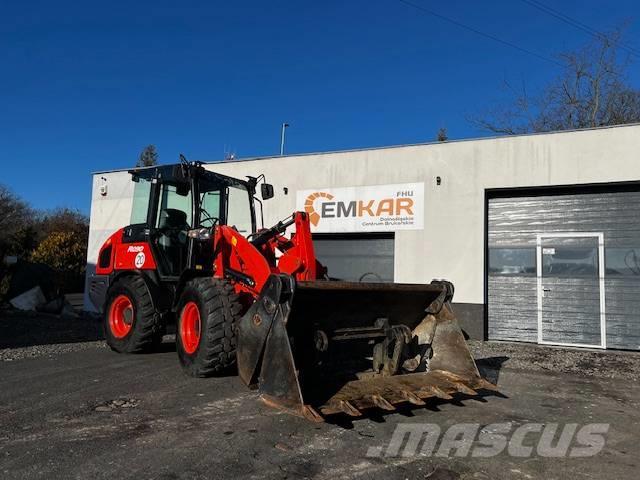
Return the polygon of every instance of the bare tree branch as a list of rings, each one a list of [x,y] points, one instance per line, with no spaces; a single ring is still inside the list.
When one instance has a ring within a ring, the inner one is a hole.
[[[581,50],[574,52],[564,52],[557,57],[567,66],[560,76],[551,82],[535,97],[528,96],[524,85],[519,93],[505,79],[504,86],[512,98],[509,104],[492,110],[469,120],[480,128],[493,133],[509,135],[525,133],[584,128],[640,122],[640,90],[635,89],[628,84],[626,74],[630,60],[628,55],[620,61],[618,49],[622,39],[622,29],[617,29],[609,34],[600,36]]]

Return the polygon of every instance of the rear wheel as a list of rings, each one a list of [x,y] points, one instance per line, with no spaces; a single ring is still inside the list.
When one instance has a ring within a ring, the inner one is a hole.
[[[176,333],[177,350],[180,362],[186,373],[195,377],[203,377],[225,373],[236,363],[236,323],[240,318],[242,307],[232,285],[222,280],[202,277],[194,279],[188,282],[184,289],[179,302]]]
[[[104,311],[104,327],[107,344],[115,351],[122,353],[136,353],[151,349],[162,340],[162,325],[160,317],[155,311],[149,291],[143,279],[138,276],[128,276],[118,280],[111,285],[108,291]]]

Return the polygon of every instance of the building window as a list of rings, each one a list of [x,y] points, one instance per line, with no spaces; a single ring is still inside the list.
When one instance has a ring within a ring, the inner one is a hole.
[[[640,248],[606,248],[605,253],[606,274],[609,275],[632,276],[636,276],[640,278]]]
[[[536,271],[536,248],[489,248],[489,273],[492,275],[535,275]]]
[[[542,272],[543,276],[563,277],[588,276],[598,276],[598,252],[597,248],[587,247],[569,247],[563,246],[553,248],[543,247],[542,252]]]

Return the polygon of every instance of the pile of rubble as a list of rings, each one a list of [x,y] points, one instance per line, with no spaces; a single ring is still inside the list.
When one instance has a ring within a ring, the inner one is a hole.
[[[5,310],[11,308],[25,312],[35,312],[70,317],[77,317],[82,309],[81,295],[64,295],[55,272],[45,265],[16,259],[16,257],[4,257],[4,271],[8,278],[6,295],[4,295],[6,302],[3,306]]]

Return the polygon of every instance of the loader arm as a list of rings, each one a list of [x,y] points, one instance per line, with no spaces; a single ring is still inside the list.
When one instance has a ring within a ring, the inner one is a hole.
[[[224,225],[216,227],[214,238],[214,271],[216,277],[229,279],[237,283],[237,290],[248,292],[256,299],[262,291],[269,276],[274,273],[290,274],[296,281],[306,281],[315,280],[320,273],[321,277],[326,270],[316,259],[313,246],[308,217],[305,212],[295,212],[292,216],[270,228],[257,232],[250,240],[241,235],[232,227]],[[295,224],[296,231],[289,240],[282,235],[286,229]]]

